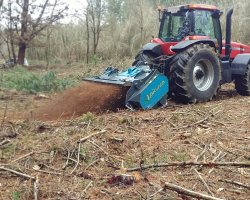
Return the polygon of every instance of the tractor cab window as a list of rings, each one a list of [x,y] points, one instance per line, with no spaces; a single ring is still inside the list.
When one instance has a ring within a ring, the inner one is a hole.
[[[180,41],[186,36],[188,36],[191,31],[192,17],[193,12],[191,11],[180,11],[176,13],[166,13],[163,17],[164,21],[161,25],[160,31],[159,34],[160,39],[165,42],[171,42]]]
[[[215,36],[213,20],[212,16],[211,16],[213,12],[212,11],[202,10],[195,10],[195,35],[203,36],[207,36],[211,38],[212,39],[216,39]]]

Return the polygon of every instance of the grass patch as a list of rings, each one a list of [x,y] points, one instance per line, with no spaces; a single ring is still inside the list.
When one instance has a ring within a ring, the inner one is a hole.
[[[16,91],[24,90],[26,93],[31,94],[35,94],[40,92],[47,93],[52,93],[62,91],[66,89],[75,85],[76,85],[76,82],[68,77],[64,79],[56,77],[56,72],[52,71],[47,72],[43,75],[39,75],[28,71],[24,68],[20,66],[16,66],[13,70],[9,70],[8,73],[1,73],[0,76],[0,80],[1,86],[8,89],[12,88],[18,90]]]

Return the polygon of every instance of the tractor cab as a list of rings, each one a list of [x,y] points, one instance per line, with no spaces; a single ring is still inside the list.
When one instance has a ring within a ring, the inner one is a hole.
[[[161,25],[160,26],[158,39],[162,41],[156,43],[161,43],[166,55],[170,55],[175,53],[171,49],[171,47],[182,41],[188,40],[211,39],[215,44],[217,53],[221,53],[222,47],[222,39],[221,28],[219,19],[221,14],[222,14],[217,7],[204,5],[189,5],[172,7],[164,9],[158,8]]]

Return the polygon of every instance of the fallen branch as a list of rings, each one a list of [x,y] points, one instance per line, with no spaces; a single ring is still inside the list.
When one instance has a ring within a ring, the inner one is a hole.
[[[57,175],[70,176],[71,176],[73,175],[61,173],[51,172],[41,170],[33,168],[33,170],[44,173]]]
[[[70,158],[61,158],[64,160],[68,159],[69,160],[74,162],[77,163],[77,160]],[[82,166],[80,162],[79,164],[81,166]]]
[[[236,185],[241,186],[250,190],[250,185],[247,185],[242,183],[229,180],[219,180],[219,182],[229,183],[232,184]]]
[[[91,181],[86,187],[83,191],[84,194],[86,192],[88,188],[92,186],[93,181]]]
[[[179,194],[183,194],[189,196],[199,199],[212,200],[223,200],[215,197],[214,197],[203,194],[189,190],[176,185],[165,182],[164,190],[165,189],[167,189],[175,191],[179,193]]]
[[[90,142],[90,143],[102,150],[108,157],[111,157],[119,161],[121,161],[121,160],[112,155],[109,154],[99,146],[95,143],[91,141]]]
[[[96,160],[90,164],[85,168],[85,171],[92,165],[99,161],[99,159]]]
[[[203,119],[192,124],[186,126],[180,127],[183,128],[187,128],[192,127],[198,124],[202,123],[208,119],[209,117],[214,116],[219,113],[221,112],[221,110],[215,113],[213,113],[207,116]]]
[[[211,161],[214,162],[218,159],[219,159],[220,156],[222,152],[220,151],[218,155]],[[214,170],[214,166],[212,169],[211,168],[207,174],[208,175]]]
[[[214,195],[209,188],[205,181],[200,174],[195,168],[194,170],[197,174],[201,180],[208,191],[210,195],[212,195],[214,198]]]
[[[22,159],[32,155],[35,153],[33,151],[27,154],[12,161],[6,164],[2,164],[5,165],[9,165],[14,162],[16,162]]]
[[[36,181],[34,183],[34,200],[38,200],[38,183],[39,179],[38,178],[38,174],[36,177]]]
[[[78,142],[82,142],[87,140],[88,139],[92,137],[106,132],[106,130],[101,130],[103,131],[100,131],[96,133],[90,135],[86,137],[79,140]]]
[[[78,154],[77,161],[77,162],[74,168],[71,172],[70,174],[72,174],[76,169],[79,164],[80,151],[81,143],[79,142]]]
[[[200,153],[201,154],[197,156],[194,162],[197,162],[203,155],[207,150],[208,146],[208,144],[206,144],[204,150]],[[190,170],[192,171],[194,168],[194,166],[192,166]]]
[[[35,180],[35,177],[30,176],[26,174],[19,172],[18,172],[14,170],[3,167],[0,167],[0,170],[10,171],[11,172],[20,176],[21,176],[31,179]]]
[[[61,168],[64,169],[67,167],[69,159],[70,153],[69,151],[68,154],[66,164]]]
[[[10,142],[9,140],[5,140],[1,142],[0,141],[0,146],[2,146]]]
[[[144,169],[159,167],[179,166],[187,166],[200,165],[212,167],[219,166],[235,166],[246,167],[250,167],[250,162],[217,162],[218,163],[212,162],[179,162],[177,163],[161,163],[149,165],[145,165],[140,167],[130,168],[126,168],[124,169],[128,172],[133,171],[138,171]]]

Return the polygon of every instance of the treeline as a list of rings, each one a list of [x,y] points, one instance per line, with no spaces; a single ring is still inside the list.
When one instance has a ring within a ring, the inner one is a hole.
[[[139,51],[142,46],[148,42],[152,36],[158,37],[159,24],[157,6],[166,7],[194,3],[198,3],[218,6],[224,13],[221,18],[223,37],[225,37],[225,24],[227,11],[230,7],[234,7],[232,31],[232,41],[239,42],[250,46],[250,29],[249,25],[250,19],[250,13],[248,9],[250,5],[250,1],[242,0],[192,0],[126,0],[87,0],[87,4],[83,5],[79,4],[79,9],[70,16],[72,20],[69,24],[62,24],[65,20],[61,20],[62,23],[56,23],[44,30],[42,35],[38,35],[34,40],[39,46],[34,45],[29,47],[26,52],[29,59],[36,60],[46,60],[48,63],[61,61],[74,62],[90,62],[97,59],[122,59],[125,57],[134,57]]]

